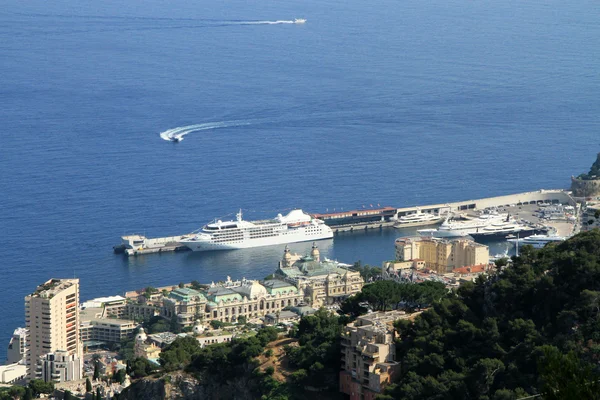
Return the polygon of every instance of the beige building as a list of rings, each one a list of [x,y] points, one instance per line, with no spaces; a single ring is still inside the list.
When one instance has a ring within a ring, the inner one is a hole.
[[[393,323],[397,319],[406,318],[406,314],[400,310],[380,313],[374,313],[362,316],[345,327],[341,335],[342,369],[340,373],[340,391],[350,396],[350,400],[374,400],[383,390],[385,386],[393,381],[401,365],[395,361],[395,351],[394,337],[395,333]]]
[[[467,266],[486,264],[489,262],[489,251],[487,246],[475,242],[471,240],[465,239],[447,240],[428,237],[418,237],[410,237],[400,238],[395,241],[395,250],[396,260],[400,262],[413,261],[421,261],[420,265],[440,273],[444,273],[449,272],[456,268]]]
[[[79,332],[79,279],[52,279],[37,287],[35,292],[25,297],[26,328],[28,332],[26,343],[26,360],[29,379],[42,378],[42,369],[41,358],[47,354],[62,351],[61,358],[65,354],[73,357],[77,364],[73,367],[79,369],[72,374],[63,376],[80,376],[82,365],[82,347]]]
[[[135,357],[140,357],[148,359],[158,359],[160,355],[161,348],[157,346],[153,343],[146,343],[148,337],[142,327],[140,330],[136,336],[135,341],[134,347],[134,351]]]
[[[305,301],[315,307],[338,302],[353,294],[360,292],[365,282],[359,272],[348,269],[349,265],[345,265],[335,261],[327,260],[321,261],[318,247],[313,244],[311,255],[301,256],[297,254],[292,254],[286,246],[282,260],[274,276],[291,283],[296,287],[303,290],[305,294]]]
[[[86,308],[101,308],[101,318],[118,318],[122,319],[127,317],[126,309],[127,301],[126,297],[118,296],[110,296],[108,297],[102,297],[93,299],[82,303],[81,307],[85,309]]]

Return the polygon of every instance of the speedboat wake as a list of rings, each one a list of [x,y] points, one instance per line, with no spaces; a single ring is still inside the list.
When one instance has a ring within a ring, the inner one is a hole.
[[[185,136],[190,133],[204,130],[208,130],[221,128],[241,126],[245,125],[249,125],[252,123],[248,121],[223,121],[219,122],[211,122],[186,126],[178,127],[167,130],[160,133],[160,137],[165,141],[178,142],[182,141]]]

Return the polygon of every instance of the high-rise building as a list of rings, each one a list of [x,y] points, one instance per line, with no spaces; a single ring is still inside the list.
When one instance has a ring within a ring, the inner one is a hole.
[[[69,359],[76,364],[72,367],[79,370],[69,374],[62,374],[60,379],[67,379],[71,376],[81,376],[82,363],[83,359],[82,347],[79,335],[79,279],[52,279],[37,287],[35,292],[25,297],[25,307],[27,334],[26,347],[26,359],[29,379],[44,378],[42,371],[43,359],[47,354],[61,352],[61,357],[74,356]]]
[[[26,328],[16,328],[10,340],[9,345],[7,351],[7,364],[12,364],[21,362],[23,360],[25,353],[25,348],[27,332]]]

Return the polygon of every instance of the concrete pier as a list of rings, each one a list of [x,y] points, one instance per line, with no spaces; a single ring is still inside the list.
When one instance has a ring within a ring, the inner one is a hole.
[[[181,235],[168,237],[148,238],[142,235],[128,235],[122,237],[122,243],[114,248],[115,253],[123,253],[129,256],[176,251],[190,250],[178,243],[189,235]]]
[[[405,215],[419,212],[424,213],[443,214],[449,212],[456,214],[466,214],[488,208],[514,209],[536,207],[541,204],[560,204],[578,207],[578,204],[567,190],[545,190],[541,190],[472,200],[468,200],[449,203],[406,207],[386,207],[379,209],[366,209],[326,214],[311,214],[315,217],[321,218],[328,224],[335,233],[364,230],[380,229],[393,227],[397,219]],[[122,236],[122,244],[114,247],[116,253],[124,253],[129,256],[162,252],[186,250],[186,246],[181,246],[179,242],[188,235],[184,235],[158,238],[147,238],[142,235]],[[571,232],[576,224],[565,223],[554,226],[560,234]],[[555,222],[544,224],[551,226]],[[353,219],[357,220],[356,224]]]

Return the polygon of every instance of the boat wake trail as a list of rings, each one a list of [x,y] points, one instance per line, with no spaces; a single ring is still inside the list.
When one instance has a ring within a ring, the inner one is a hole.
[[[244,25],[269,25],[288,24],[293,24],[297,23],[293,20],[277,20],[275,21],[238,21],[231,24]]]
[[[179,142],[183,140],[183,137],[190,133],[205,130],[209,130],[221,128],[249,125],[252,123],[250,121],[242,120],[236,121],[229,121],[211,122],[173,128],[160,133],[160,136],[163,140],[168,141]]]

